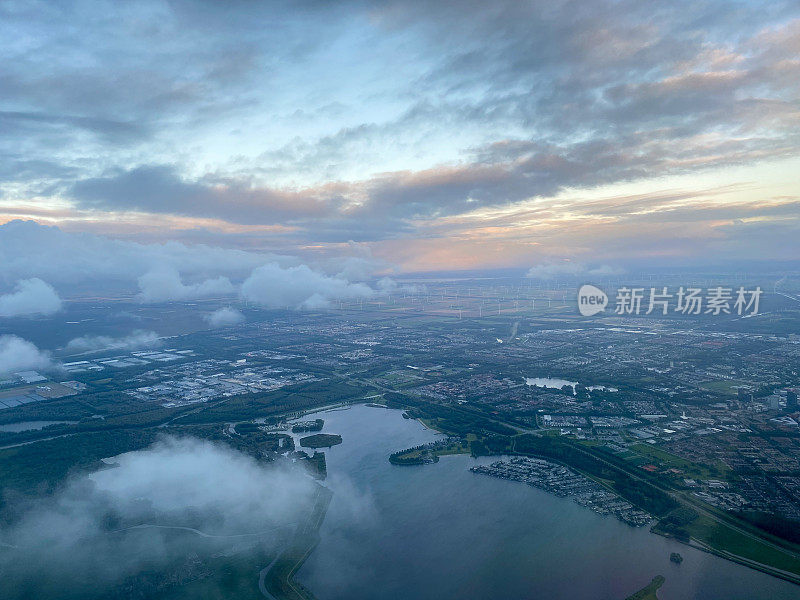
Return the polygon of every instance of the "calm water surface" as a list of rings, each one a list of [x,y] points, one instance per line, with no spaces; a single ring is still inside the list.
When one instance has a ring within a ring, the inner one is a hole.
[[[523,599],[622,600],[661,573],[667,579],[658,596],[662,600],[751,600],[755,599],[798,600],[800,587],[648,533],[647,529],[636,529],[530,486],[471,473],[467,468],[479,462],[466,456],[443,457],[437,464],[413,467],[392,466],[387,460],[388,453],[435,439],[437,435],[415,421],[402,419],[400,411],[360,406],[316,415],[325,419],[324,432],[343,434],[344,443],[327,451],[328,477],[326,484],[336,492],[321,531],[322,540],[296,576],[322,600],[399,599]],[[671,551],[681,552],[685,562],[676,566],[668,560]]]
[[[527,377],[525,379],[526,385],[543,387],[553,389],[562,389],[565,385],[571,387],[574,389],[578,382],[556,378],[544,377],[539,377],[533,378]]]

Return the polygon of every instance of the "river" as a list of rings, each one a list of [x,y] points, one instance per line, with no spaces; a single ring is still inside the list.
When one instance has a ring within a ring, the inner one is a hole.
[[[325,418],[324,432],[342,434],[343,444],[327,450],[328,485],[335,493],[321,531],[321,542],[296,575],[320,600],[401,599],[520,599],[621,600],[647,584],[658,573],[667,579],[658,593],[661,600],[709,600],[798,599],[800,587],[647,532],[647,528],[634,529],[611,517],[601,516],[572,502],[523,484],[471,473],[468,466],[492,460],[457,456],[444,457],[436,464],[411,467],[392,466],[387,459],[389,452],[434,440],[438,436],[415,421],[403,419],[399,411],[357,405],[351,409],[319,413],[306,418]],[[669,562],[669,554],[675,550],[685,557],[681,566]]]

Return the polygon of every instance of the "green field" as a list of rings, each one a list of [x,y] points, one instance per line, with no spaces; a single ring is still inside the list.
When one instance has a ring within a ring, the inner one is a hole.
[[[700,515],[693,521],[683,527],[692,538],[706,544],[712,548],[733,554],[737,556],[779,569],[800,575],[800,558],[793,557],[789,554],[762,541],[738,531],[723,523],[704,515]],[[657,524],[652,530],[656,533],[664,533]]]
[[[674,468],[682,471],[686,477],[698,479],[721,478],[725,478],[729,475],[730,470],[727,466],[720,462],[712,466],[702,465],[679,457],[653,445],[647,444],[637,444],[629,448],[650,461],[656,461],[662,464],[666,468]]]
[[[748,382],[740,380],[717,380],[700,383],[701,388],[712,392],[734,396],[739,393],[735,387],[748,386]]]

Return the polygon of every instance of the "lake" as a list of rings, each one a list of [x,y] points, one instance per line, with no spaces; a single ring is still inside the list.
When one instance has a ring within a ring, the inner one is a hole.
[[[560,498],[523,484],[471,473],[468,467],[497,459],[473,459],[467,456],[442,457],[438,463],[412,467],[393,466],[388,461],[388,453],[436,439],[437,435],[416,421],[403,419],[400,411],[358,406],[345,410],[318,413],[312,416],[326,419],[323,432],[342,434],[344,443],[327,451],[328,477],[326,483],[335,493],[321,531],[321,542],[296,575],[321,600],[396,599],[518,599],[621,600],[647,584],[658,573],[667,578],[658,595],[661,600],[709,600],[798,599],[800,587],[691,548],[582,508],[567,498]],[[684,556],[682,565],[671,564],[668,554],[675,551]]]
[[[565,386],[572,387],[574,389],[578,382],[555,378],[546,377],[546,378],[539,377],[535,378],[525,378],[526,385],[531,386],[535,386],[553,389],[561,389]]]
[[[558,378],[542,377],[538,377],[534,378],[526,377],[525,380],[526,385],[542,387],[550,389],[561,389],[565,386],[570,386],[575,394],[575,388],[580,382],[570,381]],[[586,387],[590,391],[599,390],[613,392],[618,392],[617,388],[600,385],[591,385]]]

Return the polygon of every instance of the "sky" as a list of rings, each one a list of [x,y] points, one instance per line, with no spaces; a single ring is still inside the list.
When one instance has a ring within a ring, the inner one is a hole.
[[[226,257],[247,256],[248,270],[264,264],[252,256],[301,257],[303,263],[358,259],[373,261],[379,273],[522,267],[573,262],[617,266],[632,262],[680,265],[792,260],[800,256],[800,11],[798,2],[710,0],[655,2],[626,1],[460,2],[207,2],[183,0],[127,3],[0,1],[0,224],[0,252],[38,252],[30,242],[16,246],[2,237],[72,236],[70,244],[133,244]],[[45,264],[4,277],[10,290],[19,277],[41,277]],[[20,264],[34,258],[5,255]],[[39,226],[24,228],[18,221],[36,221]]]

